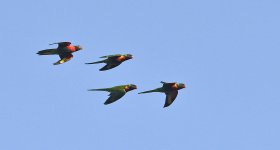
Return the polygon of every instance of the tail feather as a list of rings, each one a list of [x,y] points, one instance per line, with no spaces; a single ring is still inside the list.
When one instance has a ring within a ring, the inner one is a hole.
[[[57,49],[45,49],[47,50],[42,50],[36,53],[39,55],[53,55],[58,54]]]
[[[101,61],[94,62],[88,63],[84,63],[87,64],[93,64],[104,63],[106,61],[103,60]]]
[[[104,88],[100,89],[90,89],[87,91],[108,91],[108,89],[107,88]]]
[[[157,88],[157,89],[146,91],[138,93],[139,94],[149,93],[154,92],[162,92],[162,88]]]

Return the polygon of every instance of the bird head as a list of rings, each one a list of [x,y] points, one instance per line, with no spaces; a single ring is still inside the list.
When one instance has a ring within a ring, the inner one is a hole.
[[[75,45],[76,51],[78,51],[84,49],[79,45],[77,45],[76,47]]]
[[[133,84],[130,84],[129,87],[130,91],[131,90],[137,89],[137,86]]]
[[[178,83],[178,88],[181,89],[186,88],[185,84],[181,83]]]
[[[126,92],[136,89],[137,89],[137,86],[133,84],[129,84],[125,86],[124,89]]]
[[[132,59],[134,57],[130,54],[126,54],[122,56],[125,56],[126,60]]]

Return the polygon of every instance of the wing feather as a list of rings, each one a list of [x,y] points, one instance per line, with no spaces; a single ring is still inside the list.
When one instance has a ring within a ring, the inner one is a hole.
[[[108,70],[114,68],[120,65],[122,63],[109,63],[107,64],[103,67],[99,70],[102,71]]]
[[[168,107],[169,106],[173,103],[176,98],[178,94],[178,91],[176,90],[173,91],[164,93],[166,94],[166,98],[164,107]]]
[[[108,55],[100,57],[101,58],[105,58],[114,57],[118,57],[122,55],[120,54],[115,54],[113,55]]]
[[[50,44],[51,45],[58,44],[58,48],[61,48],[66,47],[72,44],[70,43],[72,42],[59,42]]]
[[[108,95],[111,96],[106,100],[104,104],[107,105],[112,103],[118,100],[123,97],[126,93],[125,90],[122,90],[118,91],[112,92]]]
[[[73,57],[74,56],[70,53],[62,53],[64,54],[59,54],[59,57],[62,59],[60,60],[53,64],[56,65],[62,64],[72,59]]]

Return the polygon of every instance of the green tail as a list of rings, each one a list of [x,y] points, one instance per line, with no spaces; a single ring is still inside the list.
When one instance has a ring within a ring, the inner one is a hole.
[[[42,50],[36,53],[39,55],[53,55],[58,54],[57,49],[45,49],[47,50]]]
[[[90,89],[87,91],[108,91],[108,88],[104,88],[102,89]]]
[[[101,61],[94,62],[88,63],[84,63],[87,64],[93,64],[104,63],[106,61],[103,60]]]
[[[146,91],[138,93],[139,94],[149,93],[154,92],[163,92],[162,89],[163,88],[157,88],[157,89]]]

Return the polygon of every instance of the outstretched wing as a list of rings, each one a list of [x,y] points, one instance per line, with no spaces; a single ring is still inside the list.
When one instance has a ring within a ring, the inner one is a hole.
[[[110,55],[99,57],[101,58],[105,58],[114,57],[118,57],[122,55],[120,54],[116,54],[114,55]]]
[[[171,105],[176,98],[178,94],[178,91],[176,90],[173,91],[164,93],[166,94],[166,98],[164,107],[167,107]]]
[[[104,105],[110,104],[118,100],[126,94],[125,90],[121,90],[113,92],[112,91],[109,95],[110,97],[106,100],[104,104],[106,104]]]
[[[122,62],[118,63],[107,63],[104,67],[99,70],[102,71],[103,71],[111,69],[116,67],[120,65],[121,63]]]
[[[73,55],[69,52],[67,52],[59,54],[59,57],[62,59],[66,58],[70,58],[71,57],[72,59]]]
[[[51,45],[58,44],[58,48],[61,48],[66,47],[72,44],[70,43],[72,42],[59,42],[50,44]]]
[[[59,54],[59,56],[61,60],[60,60],[57,62],[53,64],[56,65],[62,64],[72,59],[73,57],[74,56],[70,53],[61,53],[63,54]]]

